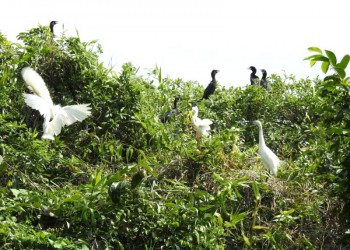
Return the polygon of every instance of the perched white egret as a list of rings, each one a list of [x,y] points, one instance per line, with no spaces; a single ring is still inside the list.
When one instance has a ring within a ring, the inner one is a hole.
[[[259,153],[261,156],[262,161],[264,166],[270,171],[271,171],[274,176],[277,176],[277,171],[280,164],[280,161],[278,157],[266,146],[263,134],[263,130],[261,122],[258,120],[253,121],[253,123],[257,125],[259,129]]]
[[[198,107],[196,106],[192,108],[193,115],[192,116],[192,123],[196,132],[196,138],[198,138],[202,135],[206,136],[207,138],[210,134],[207,132],[210,130],[210,126],[212,123],[212,121],[208,119],[202,119],[198,118]]]
[[[28,94],[24,93],[24,99],[26,104],[32,108],[39,111],[42,116],[44,116],[43,130],[43,134],[42,138],[47,139],[54,140],[54,136],[60,134],[62,128],[66,125],[70,125],[77,121],[81,121],[88,117],[91,113],[90,109],[89,104],[83,104],[66,106],[62,107],[59,105],[54,105],[48,90],[44,81],[40,75],[30,67],[24,67],[21,72],[23,78],[28,88],[35,94]]]

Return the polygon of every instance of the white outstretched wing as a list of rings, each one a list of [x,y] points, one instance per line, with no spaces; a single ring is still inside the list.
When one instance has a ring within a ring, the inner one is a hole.
[[[43,115],[45,117],[50,114],[50,110],[51,106],[42,98],[36,95],[30,94],[26,94],[25,92],[24,96],[24,100],[27,105],[33,109],[38,110],[42,116]]]
[[[210,126],[212,123],[212,121],[208,119],[201,119],[197,117],[194,117],[193,119],[193,123],[196,131],[200,133],[200,134],[205,136],[209,136],[209,133],[206,131],[209,131],[211,129]]]
[[[198,125],[201,126],[210,126],[212,123],[212,121],[208,119],[203,119],[197,118],[198,120]]]
[[[62,129],[65,125],[70,125],[77,121],[81,121],[88,117],[91,113],[91,109],[88,104],[80,104],[78,105],[74,105],[62,107],[58,106],[59,105],[55,106],[55,115],[51,121],[44,122],[44,133],[43,138],[53,139],[53,136],[60,134]]]
[[[30,67],[26,67],[21,70],[21,72],[22,76],[29,89],[35,94],[45,100],[49,105],[53,106],[53,103],[46,85],[44,81],[40,75]]]

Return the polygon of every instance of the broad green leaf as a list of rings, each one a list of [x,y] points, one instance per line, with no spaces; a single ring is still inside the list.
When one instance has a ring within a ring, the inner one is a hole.
[[[307,49],[311,52],[316,52],[320,54],[322,54],[322,50],[317,47],[310,47]]]
[[[233,227],[235,228],[237,223],[241,221],[245,218],[247,214],[246,212],[244,212],[240,213],[230,214],[230,221],[226,221],[225,224],[226,227]]]
[[[325,51],[326,55],[327,55],[332,66],[335,66],[337,62],[336,56],[332,51],[326,50]]]
[[[324,61],[321,66],[321,68],[324,74],[325,73],[326,74],[329,68],[329,62],[328,61]]]
[[[312,60],[310,60],[310,67],[313,67],[315,65],[316,61]]]
[[[326,57],[322,55],[314,55],[304,58],[304,60],[308,60],[321,61],[328,61],[330,60]]]
[[[349,55],[345,55],[342,59],[341,62],[336,65],[336,67],[337,67],[341,68],[345,70],[350,60],[350,56]]]
[[[350,130],[345,129],[336,127],[335,127],[331,129],[332,133],[340,135],[345,135],[350,133]]]
[[[334,69],[341,78],[344,79],[346,77],[346,73],[344,69],[343,68],[335,67],[334,68]]]
[[[285,215],[289,215],[295,212],[295,209],[291,209],[289,210],[283,211],[281,212]]]

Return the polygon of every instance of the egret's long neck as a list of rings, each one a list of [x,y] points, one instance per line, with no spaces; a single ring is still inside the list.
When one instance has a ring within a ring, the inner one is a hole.
[[[259,145],[261,146],[265,146],[265,143],[263,133],[262,125],[260,124],[258,124],[259,130]]]

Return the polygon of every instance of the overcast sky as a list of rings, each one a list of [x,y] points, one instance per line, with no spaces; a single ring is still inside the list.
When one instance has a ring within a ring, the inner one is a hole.
[[[299,78],[322,76],[319,64],[310,69],[308,62],[302,59],[311,55],[306,49],[311,46],[332,50],[339,58],[350,52],[350,38],[348,29],[350,22],[350,16],[347,1],[335,0],[331,1],[321,0],[294,1],[266,0],[235,1],[231,0],[178,0],[174,1],[162,0],[101,0],[97,1],[69,0],[54,1],[50,0],[13,0],[1,2],[0,30],[9,40],[14,41],[17,34],[39,25],[47,25],[52,20],[60,21],[59,27],[63,24],[68,35],[76,35],[75,29],[77,29],[82,40],[89,41],[97,39],[102,46],[104,53],[100,59],[107,63],[111,61],[118,73],[122,64],[132,62],[134,66],[140,67],[140,75],[157,65],[162,68],[163,74],[173,78],[197,81],[206,86],[210,80],[210,71],[218,68],[221,72],[216,76],[221,86],[241,86],[248,85],[250,72],[247,68],[252,65],[267,70],[268,74],[292,74]]]

